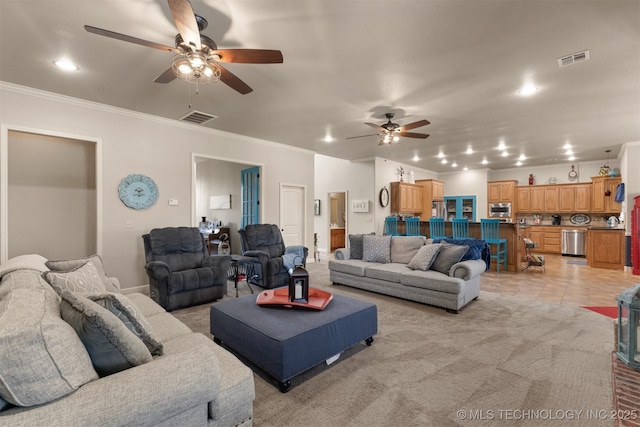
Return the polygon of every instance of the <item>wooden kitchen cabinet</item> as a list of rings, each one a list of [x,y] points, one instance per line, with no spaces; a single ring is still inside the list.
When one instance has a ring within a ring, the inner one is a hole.
[[[505,181],[498,181],[488,182],[488,203],[513,203],[515,199],[515,188],[518,181],[512,180],[507,180]]]
[[[406,214],[420,214],[423,210],[423,185],[411,184],[403,182],[391,182],[391,213]],[[429,205],[429,211],[431,208]]]
[[[589,229],[587,235],[587,262],[590,267],[620,270],[624,270],[625,262],[625,229],[609,229],[603,228],[601,229]]]
[[[432,205],[434,201],[444,201],[444,181],[429,179],[424,180],[416,180],[416,185],[422,186],[422,209],[420,219],[427,222],[432,215]]]
[[[545,212],[545,188],[547,187],[541,186],[537,186],[535,187],[531,187],[530,192],[531,193],[530,198],[531,208],[531,212],[536,213],[540,213]]]
[[[559,187],[554,185],[545,187],[545,212],[553,213],[554,212],[558,212],[559,208],[559,204],[560,194]]]
[[[621,210],[621,203],[615,202],[615,194],[617,189],[617,185],[621,182],[621,177],[610,177],[605,175],[603,176],[592,177],[591,212],[600,213],[612,213],[619,214]]]
[[[540,252],[559,254],[561,253],[561,227],[543,226],[532,226],[528,228],[528,237],[538,245],[533,251]]]
[[[592,184],[589,183],[585,184],[574,185],[575,191],[575,212],[591,212],[591,208]]]
[[[516,213],[526,213],[531,212],[531,189],[528,187],[516,187]]]

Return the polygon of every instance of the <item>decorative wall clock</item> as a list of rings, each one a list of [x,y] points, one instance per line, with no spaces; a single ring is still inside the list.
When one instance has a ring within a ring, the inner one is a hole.
[[[383,207],[387,207],[389,202],[389,192],[385,185],[380,191],[379,196],[379,201],[381,206]]]
[[[133,209],[145,209],[151,206],[157,201],[158,195],[158,189],[154,181],[150,178],[141,174],[130,174],[122,180],[118,188],[118,193],[121,201],[127,206]]]

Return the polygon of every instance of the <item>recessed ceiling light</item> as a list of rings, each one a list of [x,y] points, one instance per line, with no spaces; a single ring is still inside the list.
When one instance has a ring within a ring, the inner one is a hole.
[[[441,162],[443,164],[447,164],[448,162],[444,157]]]
[[[456,167],[458,166],[456,162],[454,161],[451,166],[455,168]]]
[[[419,161],[421,159],[417,156],[419,155],[414,155],[413,159],[411,160],[415,161]]]
[[[571,148],[571,145],[569,143],[565,143],[562,148],[566,150]]]
[[[523,96],[530,96],[534,94],[538,91],[538,88],[533,85],[534,84],[528,83],[523,86],[517,93]]]
[[[500,141],[498,148],[498,150],[505,150],[506,146],[504,142],[505,141]]]
[[[444,154],[441,150],[438,155],[438,158],[444,158]]]
[[[334,140],[331,135],[327,134],[324,138],[324,141],[328,143],[333,142]]]
[[[481,164],[485,165],[489,163],[488,162],[486,158],[484,158],[481,163]]]
[[[503,151],[501,154],[502,157],[506,157],[510,154],[506,151]]]
[[[473,149],[470,147],[468,147],[466,151],[466,154],[473,154]]]
[[[519,156],[519,160],[522,161],[526,160],[526,156],[523,154],[522,154]]]
[[[571,155],[572,156],[569,156],[568,160],[571,161],[575,160],[575,156]]]
[[[74,63],[67,59],[62,59],[54,61],[54,64],[61,69],[65,70],[66,71],[76,71],[80,69],[74,64]]]
[[[463,169],[465,171],[469,170],[467,169],[469,168],[465,166]]]
[[[517,163],[516,161],[516,166],[521,166],[522,164],[521,160],[520,162],[519,160]]]

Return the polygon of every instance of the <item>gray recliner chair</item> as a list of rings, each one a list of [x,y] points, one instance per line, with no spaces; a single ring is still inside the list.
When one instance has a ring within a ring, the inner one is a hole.
[[[158,303],[168,311],[180,308],[201,304],[222,298],[226,292],[228,272],[231,262],[231,257],[227,255],[219,255],[209,256],[203,237],[197,228],[187,227],[168,227],[153,230],[143,236],[146,263],[145,268],[150,284],[150,296]]]
[[[255,257],[248,271],[252,272],[247,279],[252,284],[268,289],[284,286],[289,284],[289,269],[298,264],[305,266],[309,248],[300,245],[285,247],[281,232],[278,226],[274,224],[253,224],[239,230],[242,252],[243,256]]]

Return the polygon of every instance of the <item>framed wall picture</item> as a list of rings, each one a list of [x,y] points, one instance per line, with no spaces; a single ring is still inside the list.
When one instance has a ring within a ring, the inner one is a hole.
[[[315,199],[314,202],[314,214],[315,216],[319,216],[320,214],[320,199]]]
[[[352,212],[369,212],[369,201],[367,200],[354,200],[352,203]]]

